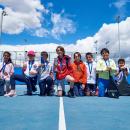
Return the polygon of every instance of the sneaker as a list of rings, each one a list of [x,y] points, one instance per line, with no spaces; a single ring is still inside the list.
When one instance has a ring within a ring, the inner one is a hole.
[[[8,92],[6,91],[4,95],[6,97],[10,97],[7,95],[11,92],[9,90]]]
[[[85,94],[86,96],[90,96],[91,95],[90,91],[89,91],[85,92]]]
[[[9,97],[8,93],[7,93],[3,95],[6,97]]]
[[[66,92],[62,90],[62,95],[65,96],[66,96]]]
[[[31,96],[32,96],[32,93],[30,92],[26,92],[28,93],[24,93],[24,95]]]
[[[91,91],[91,96],[95,96],[95,91]]]
[[[98,96],[99,91],[97,87],[95,94],[95,96]]]
[[[32,91],[35,92],[37,91],[37,88],[36,87],[32,87]]]
[[[75,98],[76,97],[73,91],[73,90],[70,89],[68,92],[68,97],[73,98]]]
[[[16,91],[15,90],[11,90],[7,95],[6,93],[6,96],[11,97],[15,97],[16,95]]]

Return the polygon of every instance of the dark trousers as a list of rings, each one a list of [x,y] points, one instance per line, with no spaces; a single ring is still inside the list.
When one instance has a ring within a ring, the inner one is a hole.
[[[96,84],[86,84],[85,88],[85,92],[96,92],[96,88],[97,88]]]
[[[48,95],[49,97],[49,95],[52,96],[54,92],[53,83],[54,85],[53,80],[49,75],[47,78],[39,81],[40,95],[41,96],[43,96]]]
[[[84,93],[82,88],[82,84],[80,83],[74,83],[73,91],[75,96],[84,96]]]
[[[37,76],[33,77],[27,77],[30,81],[32,88],[33,93],[34,92],[37,91],[36,85],[37,83]]]
[[[3,96],[4,94],[4,89],[5,81],[2,79],[0,79],[0,96]]]
[[[32,94],[32,84],[33,80],[32,82],[31,79],[33,77],[27,77],[23,74],[24,75],[13,74],[10,79],[11,89],[14,90],[15,90],[16,81],[15,83],[16,80],[22,82],[26,83],[27,87],[27,93],[28,95]]]

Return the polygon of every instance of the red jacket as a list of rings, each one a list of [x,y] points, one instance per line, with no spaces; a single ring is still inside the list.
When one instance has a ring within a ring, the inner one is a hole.
[[[60,80],[64,79],[67,75],[72,75],[72,70],[73,72],[71,64],[71,58],[68,56],[66,55],[65,54],[61,60],[58,56],[57,61],[57,66],[55,67],[56,71],[56,77],[59,81]]]

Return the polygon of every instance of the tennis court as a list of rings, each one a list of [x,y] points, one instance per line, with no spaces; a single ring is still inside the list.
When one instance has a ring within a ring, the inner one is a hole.
[[[0,124],[1,130],[130,130],[130,124],[129,126],[130,118],[130,103],[129,101],[130,97],[120,97],[119,99],[115,99],[103,97],[78,97],[74,98],[64,97],[59,97],[61,98],[55,96],[51,97],[45,96],[46,97],[41,97],[36,93],[32,96],[25,96],[23,92],[26,87],[17,86],[18,96],[10,98],[8,97],[0,97]]]

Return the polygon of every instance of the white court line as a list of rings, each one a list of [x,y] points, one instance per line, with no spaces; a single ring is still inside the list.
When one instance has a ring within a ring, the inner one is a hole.
[[[60,97],[59,110],[59,130],[66,130],[66,124],[65,119],[64,108],[63,101],[63,97]]]

